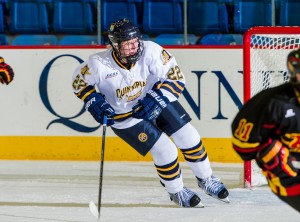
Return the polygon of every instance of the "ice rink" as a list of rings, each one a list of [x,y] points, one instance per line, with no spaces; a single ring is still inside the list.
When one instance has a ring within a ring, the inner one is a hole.
[[[148,221],[161,222],[264,222],[300,222],[300,214],[279,200],[275,195],[271,193],[268,187],[257,187],[250,190],[242,188],[242,164],[212,164],[215,176],[220,177],[229,188],[231,204],[227,204],[205,195],[197,186],[193,175],[185,163],[181,163],[185,185],[199,193],[205,208],[178,208],[174,203],[170,201],[168,195],[158,181],[158,177],[152,162],[105,162],[104,171],[101,216],[100,221],[144,222]],[[98,202],[99,162],[47,161],[0,161],[0,222],[90,222],[97,221],[90,212],[88,206],[90,201]]]

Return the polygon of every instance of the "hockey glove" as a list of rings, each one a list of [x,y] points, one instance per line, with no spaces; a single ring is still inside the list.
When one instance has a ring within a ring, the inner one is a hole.
[[[132,117],[139,119],[143,119],[151,121],[156,119],[167,105],[170,101],[165,97],[162,94],[159,90],[150,90],[143,99],[139,100],[137,104],[133,107],[133,112]]]
[[[114,117],[115,113],[114,109],[110,106],[110,104],[106,102],[105,98],[99,93],[92,93],[92,94],[88,96],[85,100],[85,109],[89,111],[96,121],[102,124],[103,124],[103,119],[104,115],[107,116],[107,126],[110,126],[114,124]]]
[[[3,85],[5,83],[7,85],[13,80],[14,76],[14,72],[12,68],[7,64],[5,63],[3,58],[1,56],[0,59],[0,81]]]
[[[294,177],[297,176],[297,171],[298,171],[292,164],[293,157],[291,156],[288,148],[284,147],[280,141],[276,140],[271,143],[272,144],[265,149],[262,150],[257,153],[256,161],[259,166],[265,171],[269,172],[275,175],[280,178]]]

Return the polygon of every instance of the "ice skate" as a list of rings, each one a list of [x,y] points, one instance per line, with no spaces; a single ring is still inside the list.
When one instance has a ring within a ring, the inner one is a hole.
[[[198,186],[208,195],[225,202],[228,203],[230,202],[228,197],[229,193],[225,186],[224,185],[220,180],[221,179],[214,177],[212,174],[212,176],[205,179],[203,179],[197,178],[198,182]]]
[[[204,206],[201,202],[201,200],[199,196],[196,193],[185,187],[182,190],[174,194],[170,193],[169,194],[171,201],[172,201],[181,207],[192,207],[203,208]]]

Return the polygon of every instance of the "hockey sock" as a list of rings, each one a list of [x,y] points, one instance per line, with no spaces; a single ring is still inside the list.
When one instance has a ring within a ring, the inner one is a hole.
[[[173,140],[176,145],[181,151],[186,161],[192,170],[195,176],[199,178],[206,178],[212,176],[212,171],[207,153],[200,136],[196,129],[189,123],[173,134],[171,136]]]
[[[180,167],[178,160],[178,153],[177,148],[174,144],[166,134],[162,134],[161,136],[151,149],[150,152],[154,161],[158,176],[160,177],[161,182],[169,193],[176,193],[183,189],[183,184]]]

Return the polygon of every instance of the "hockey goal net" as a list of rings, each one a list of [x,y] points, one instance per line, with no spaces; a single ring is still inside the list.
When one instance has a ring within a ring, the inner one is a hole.
[[[244,75],[244,103],[261,90],[278,85],[289,80],[286,65],[286,60],[288,53],[292,50],[300,47],[300,27],[275,27],[254,27],[248,30],[244,35],[243,49]],[[246,161],[244,164],[244,171],[245,187],[261,185],[267,183],[261,173],[260,169],[256,166],[255,161]]]

